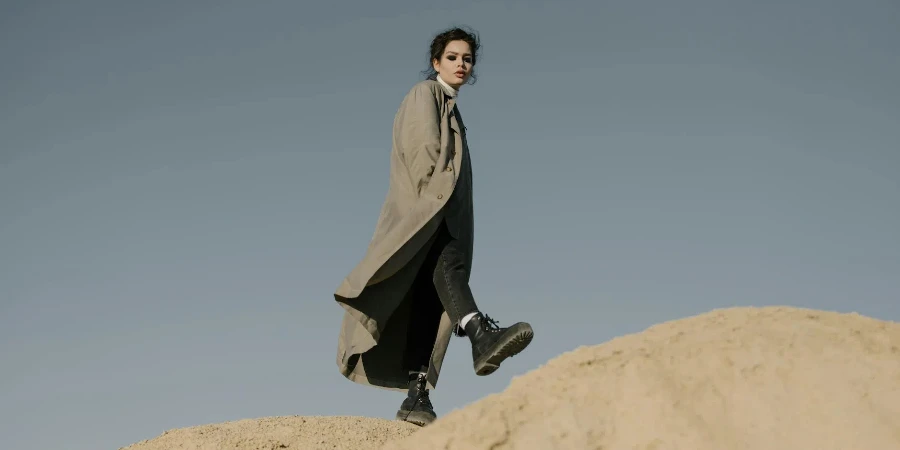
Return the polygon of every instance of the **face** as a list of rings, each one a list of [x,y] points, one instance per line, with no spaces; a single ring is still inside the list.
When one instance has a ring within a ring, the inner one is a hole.
[[[438,73],[442,80],[454,88],[457,89],[468,81],[473,68],[473,60],[470,47],[467,42],[460,40],[455,40],[448,43],[440,60],[433,60],[433,67]]]

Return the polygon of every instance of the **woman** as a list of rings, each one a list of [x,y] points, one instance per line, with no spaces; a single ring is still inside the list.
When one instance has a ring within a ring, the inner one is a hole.
[[[451,333],[469,338],[472,347],[473,365],[477,375],[493,374],[503,360],[524,350],[534,335],[528,323],[518,323],[506,328],[480,312],[468,284],[473,252],[473,216],[471,168],[464,124],[456,104],[459,88],[475,79],[473,71],[480,45],[476,35],[455,27],[434,37],[430,47],[428,78],[413,86],[401,103],[394,121],[389,190],[365,257],[343,281],[334,295],[345,311],[339,342],[337,363],[343,375],[355,383],[408,392],[402,404],[396,418],[424,426],[436,419],[428,394],[436,385]]]

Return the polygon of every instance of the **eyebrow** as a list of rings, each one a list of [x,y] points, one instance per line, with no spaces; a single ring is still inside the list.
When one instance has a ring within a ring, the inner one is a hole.
[[[458,55],[459,53],[452,51],[447,51],[446,54],[449,54]],[[467,56],[471,56],[471,54],[469,53],[465,53],[462,55]]]

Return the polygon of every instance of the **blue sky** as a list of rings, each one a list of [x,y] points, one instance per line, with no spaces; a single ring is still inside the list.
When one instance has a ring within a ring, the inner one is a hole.
[[[472,285],[481,308],[504,324],[526,319],[537,331],[534,344],[490,377],[475,377],[466,340],[453,340],[434,402],[439,415],[488,395],[562,352],[719,307],[783,304],[865,314],[900,321],[900,210],[900,5],[891,0],[744,2],[702,0],[615,2],[318,2],[85,2],[7,1],[0,6],[0,358],[0,430],[5,446],[80,449],[117,448],[177,427],[272,415],[361,415],[392,418],[403,394],[355,385],[339,375],[334,361],[342,311],[331,293],[363,255],[386,191],[392,118],[403,95],[420,79],[432,34],[457,24],[472,26],[484,40],[477,84],[463,87],[458,105],[467,122],[475,178],[476,238]]]

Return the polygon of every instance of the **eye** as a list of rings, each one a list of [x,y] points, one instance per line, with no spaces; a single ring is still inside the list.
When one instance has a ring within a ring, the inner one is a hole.
[[[447,56],[447,59],[451,61],[455,61],[456,60],[456,56],[454,55],[451,55]]]

